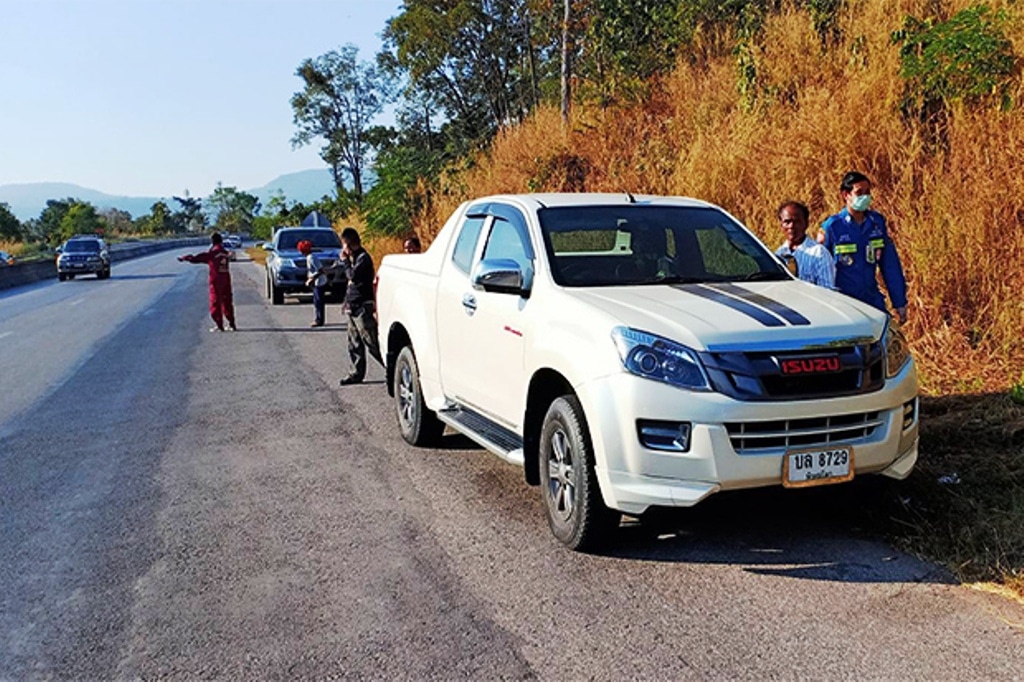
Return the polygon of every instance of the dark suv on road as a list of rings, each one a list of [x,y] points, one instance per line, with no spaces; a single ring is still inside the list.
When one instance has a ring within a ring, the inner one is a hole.
[[[341,244],[338,234],[332,228],[300,227],[285,227],[277,229],[272,242],[264,243],[263,248],[269,252],[266,262],[266,294],[274,305],[281,305],[286,294],[292,295],[311,292],[305,283],[307,278],[306,259],[297,249],[298,243],[304,239],[312,242],[314,252],[318,254],[325,266],[334,264],[340,256]],[[343,293],[346,282],[344,273],[339,271],[330,276],[329,289],[333,293]]]
[[[74,278],[78,274],[96,274],[98,279],[110,278],[111,262],[109,251],[104,240],[98,237],[86,236],[69,238],[57,251],[58,255],[56,261],[59,281],[63,281]]]

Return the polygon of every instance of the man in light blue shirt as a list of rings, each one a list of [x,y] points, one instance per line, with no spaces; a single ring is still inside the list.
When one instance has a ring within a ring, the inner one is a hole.
[[[802,280],[831,289],[835,287],[835,263],[827,249],[806,235],[809,217],[809,211],[806,205],[795,201],[787,201],[778,208],[778,215],[786,241],[775,252],[792,270],[795,265],[794,274]]]

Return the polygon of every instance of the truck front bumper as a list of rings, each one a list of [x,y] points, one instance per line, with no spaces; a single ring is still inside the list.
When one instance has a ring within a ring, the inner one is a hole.
[[[828,419],[830,423],[861,416],[877,425],[854,437],[826,441],[828,446],[850,446],[854,450],[854,475],[878,473],[895,478],[906,478],[916,462],[918,446],[917,380],[912,361],[880,390],[855,396],[801,401],[742,402],[717,393],[693,393],[622,372],[576,387],[586,414],[595,451],[596,471],[605,503],[613,509],[636,515],[653,506],[683,507],[694,505],[719,490],[782,485],[783,461],[788,452],[817,445],[763,440],[738,436],[739,428],[754,432],[768,424],[778,433],[799,420]],[[675,452],[651,449],[642,445],[638,431],[639,420],[689,424],[690,436],[687,450]],[[793,424],[794,432],[806,422]]]

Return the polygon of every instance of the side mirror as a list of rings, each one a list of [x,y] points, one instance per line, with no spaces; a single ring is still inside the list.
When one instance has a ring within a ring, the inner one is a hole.
[[[262,249],[266,251],[274,251],[273,243],[269,242],[264,242],[261,246]]]
[[[515,294],[528,297],[529,290],[524,273],[516,261],[509,259],[485,259],[478,263],[474,269],[471,278],[472,286],[476,289],[491,292]]]
[[[62,253],[62,249],[61,247],[57,247],[54,251],[58,255]]]

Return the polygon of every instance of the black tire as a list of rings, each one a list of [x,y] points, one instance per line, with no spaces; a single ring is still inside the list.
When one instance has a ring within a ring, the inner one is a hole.
[[[269,284],[270,287],[271,301],[273,305],[282,305],[284,302],[284,296],[282,292],[279,287],[275,286],[272,277]]]
[[[423,399],[417,363],[411,347],[405,346],[399,353],[395,363],[393,385],[396,413],[402,437],[409,443],[416,446],[424,446],[436,444],[440,439],[445,426],[437,417],[436,413],[428,409]]]
[[[595,471],[593,450],[583,410],[575,395],[569,394],[558,398],[550,405],[542,424],[539,457],[540,465],[541,489],[551,531],[560,542],[572,550],[587,551],[601,545],[618,525],[621,515],[608,509],[603,503]]]
[[[61,283],[62,282],[66,281],[67,277],[68,276],[64,273],[58,273],[58,279]]]
[[[272,295],[271,286],[271,281],[269,272],[268,270],[265,280],[265,295],[268,301],[270,300]]]
[[[75,274],[73,273],[68,273],[67,272],[66,277],[68,280],[72,280],[75,278]]]

